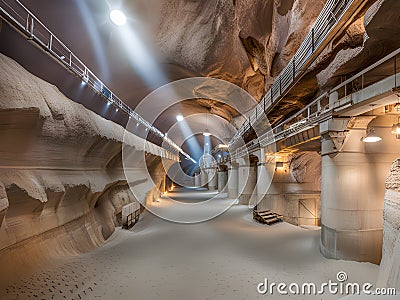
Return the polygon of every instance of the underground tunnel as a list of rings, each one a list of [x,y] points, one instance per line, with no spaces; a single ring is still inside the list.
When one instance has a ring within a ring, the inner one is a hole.
[[[0,0],[0,299],[266,299],[400,299],[400,2],[396,0],[134,0]]]

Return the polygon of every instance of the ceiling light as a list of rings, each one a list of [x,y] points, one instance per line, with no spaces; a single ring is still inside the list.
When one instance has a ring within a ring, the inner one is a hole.
[[[382,140],[382,138],[378,136],[375,132],[375,130],[371,127],[367,134],[363,139],[362,137],[362,141],[366,143],[373,143],[378,142]]]
[[[118,10],[112,10],[110,13],[110,18],[114,24],[116,24],[118,26],[122,26],[126,24],[127,20],[125,15],[122,11]]]
[[[207,128],[203,134],[203,136],[211,136],[211,134]]]
[[[223,144],[219,144],[218,147],[220,149],[227,149],[228,147],[228,145]]]
[[[398,124],[394,124],[392,127],[392,133],[395,134],[400,135],[400,123],[396,123]]]
[[[399,115],[398,122],[398,123],[393,125],[392,128],[392,134],[395,134],[396,135],[396,139],[399,139],[400,141],[400,117]]]
[[[181,115],[177,115],[176,118],[177,121],[180,122],[184,120],[184,117]]]

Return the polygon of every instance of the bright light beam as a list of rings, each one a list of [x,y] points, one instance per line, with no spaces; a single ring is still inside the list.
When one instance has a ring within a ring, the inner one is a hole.
[[[97,26],[94,20],[90,10],[88,7],[86,2],[81,0],[74,0],[78,8],[89,34],[91,43],[93,48],[97,63],[100,68],[100,72],[101,76],[105,81],[109,81],[109,74],[106,56],[104,51],[103,44],[101,40],[100,35],[97,29]]]
[[[127,26],[123,26],[125,27],[121,27],[119,31],[121,40],[126,50],[128,60],[132,65],[135,70],[141,78],[142,78],[149,88],[155,89],[168,82],[167,78],[159,67],[156,61],[152,56],[150,51],[136,33]]]
[[[201,157],[202,153],[202,151],[201,147],[193,133],[191,129],[184,118],[183,119],[183,116],[181,121],[179,121],[178,125],[184,137],[189,137],[185,142],[187,143],[191,157],[192,157],[196,160],[192,160],[193,163],[197,163],[196,159],[197,160]],[[178,115],[177,118],[178,120]]]

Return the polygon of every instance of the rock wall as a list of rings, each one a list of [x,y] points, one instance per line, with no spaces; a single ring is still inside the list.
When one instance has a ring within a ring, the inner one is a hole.
[[[168,63],[180,66],[196,74],[224,79],[234,83],[247,90],[251,95],[260,100],[277,76],[297,51],[327,1],[291,0],[270,0],[266,1],[232,0],[204,1],[166,0],[160,4],[160,19],[156,32],[156,40],[164,60]],[[400,41],[392,37],[400,35],[399,21],[397,12],[400,8],[400,3],[396,0],[368,0],[365,7],[348,27],[327,46],[319,57],[309,69],[299,85],[293,89],[269,116],[271,123],[279,121],[288,114],[303,107],[317,95],[337,84],[345,77],[349,77],[400,46]],[[211,113],[219,114],[220,109],[214,104],[205,105],[203,100],[197,103],[209,109]]]
[[[29,269],[54,258],[86,252],[103,244],[118,224],[117,216],[125,204],[139,200],[143,203],[144,199],[136,199],[129,187],[122,167],[121,154],[123,143],[135,157],[143,157],[156,185],[161,187],[164,176],[160,156],[144,152],[145,141],[129,133],[129,139],[124,140],[124,128],[104,119],[67,98],[54,87],[29,73],[14,61],[0,53],[0,136],[0,263],[1,267],[0,282],[4,282],[21,272],[26,273]],[[146,180],[146,166],[143,162],[137,165],[135,183],[129,182],[130,186],[143,184]],[[146,198],[157,197],[157,192],[150,190]],[[165,151],[153,145],[153,151]]]
[[[378,283],[380,286],[387,287],[393,287],[399,290],[400,288],[400,159],[397,159],[393,164],[386,182],[386,189],[384,209],[383,236],[382,258]]]
[[[227,80],[244,88],[257,99],[261,99],[266,90],[293,55],[305,37],[313,23],[319,14],[327,0],[217,0],[198,1],[178,0],[162,1],[157,40],[164,58],[169,63],[180,65],[193,72],[206,76],[210,76]]]

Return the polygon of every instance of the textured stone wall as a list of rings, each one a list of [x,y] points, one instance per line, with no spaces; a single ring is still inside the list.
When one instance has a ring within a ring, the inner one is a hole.
[[[383,234],[382,260],[381,263],[378,285],[386,287],[395,287],[398,291],[400,288],[400,157],[393,164],[386,182],[386,189],[384,209]]]
[[[163,57],[168,63],[179,65],[197,74],[228,80],[242,87],[259,100],[273,81],[293,55],[307,34],[310,28],[327,0],[208,0],[204,1],[170,0],[164,0],[160,8],[161,13],[156,39]],[[210,110],[214,114],[214,104]]]
[[[129,133],[129,139],[124,141],[124,128],[102,118],[62,95],[57,88],[32,75],[14,61],[0,54],[0,147],[0,263],[1,267],[0,280],[17,276],[19,271],[24,272],[52,258],[78,254],[102,245],[113,232],[118,222],[117,216],[125,204],[135,201],[149,201],[158,194],[154,191],[147,191],[146,199],[136,199],[127,183],[123,168],[121,151],[123,143],[137,160],[134,182],[128,182],[131,187],[147,181],[146,172],[147,167],[157,187],[163,179],[163,171],[160,157],[143,151],[145,141]]]

